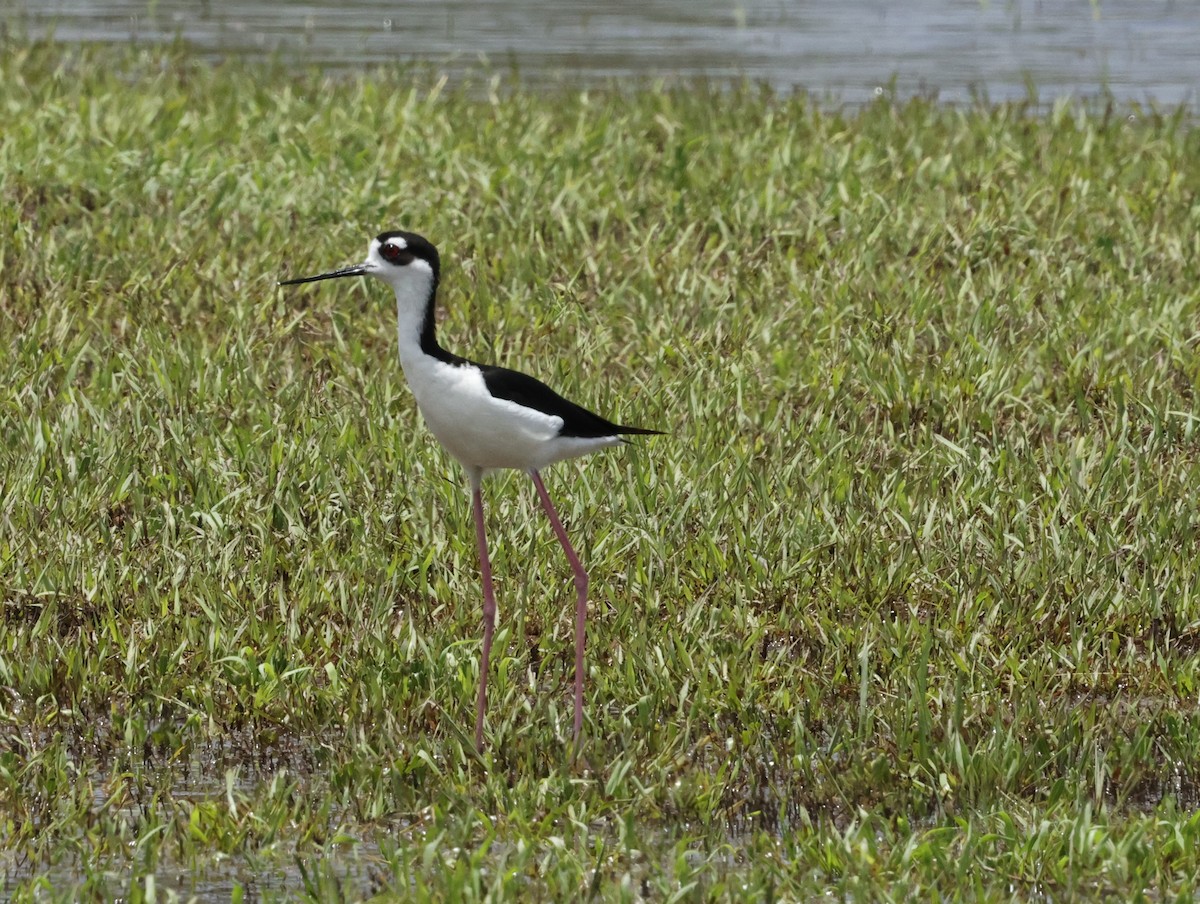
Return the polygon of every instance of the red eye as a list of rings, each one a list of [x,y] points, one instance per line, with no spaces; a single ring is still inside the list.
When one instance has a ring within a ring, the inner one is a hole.
[[[410,263],[415,259],[415,255],[391,242],[383,244],[380,248],[380,253],[382,257],[390,263],[400,266],[406,265]]]

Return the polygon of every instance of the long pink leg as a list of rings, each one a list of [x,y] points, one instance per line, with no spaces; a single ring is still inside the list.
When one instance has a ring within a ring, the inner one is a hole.
[[[482,654],[480,664],[480,675],[475,736],[477,750],[483,751],[483,730],[489,669],[490,653],[494,631],[496,607],[490,561],[488,554],[481,491],[481,483],[479,479],[473,479],[473,510],[480,561],[480,566],[484,598],[483,609],[484,631]]]
[[[575,638],[576,646],[574,700],[574,740],[578,741],[582,726],[585,629],[588,584],[589,578],[567,537],[565,530],[537,470],[531,470],[530,474],[555,533],[566,554],[574,573],[574,579],[577,595]]]

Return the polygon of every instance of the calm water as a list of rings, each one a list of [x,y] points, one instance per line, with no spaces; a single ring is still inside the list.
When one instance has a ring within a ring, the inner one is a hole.
[[[52,33],[62,41],[158,42],[180,37],[213,56],[277,54],[290,61],[343,69],[409,59],[429,62],[454,76],[485,62],[534,84],[562,81],[584,84],[628,76],[750,78],[784,89],[797,87],[852,104],[869,99],[894,79],[898,94],[930,93],[948,101],[963,101],[980,92],[993,100],[1027,97],[1031,81],[1044,102],[1064,95],[1092,97],[1109,92],[1119,100],[1200,109],[1200,2],[1196,0],[1000,0],[743,0],[615,0],[586,4],[550,4],[540,0],[388,0],[347,0],[341,3],[247,2],[89,2],[65,0],[37,3],[0,0],[0,27],[35,37]]]

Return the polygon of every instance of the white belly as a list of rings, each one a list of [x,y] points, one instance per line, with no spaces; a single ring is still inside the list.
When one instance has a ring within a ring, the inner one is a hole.
[[[618,444],[619,437],[583,438],[558,436],[562,419],[489,395],[479,369],[469,365],[452,365],[422,355],[419,361],[402,361],[404,371],[422,414],[432,433],[456,459],[469,469],[539,469],[554,462]]]

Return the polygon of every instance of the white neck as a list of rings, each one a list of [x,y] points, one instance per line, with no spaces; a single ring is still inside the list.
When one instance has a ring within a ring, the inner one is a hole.
[[[399,347],[401,363],[407,373],[424,354],[421,347],[421,335],[426,316],[434,316],[429,296],[432,287],[429,279],[411,278],[395,282],[392,286],[396,297]]]

